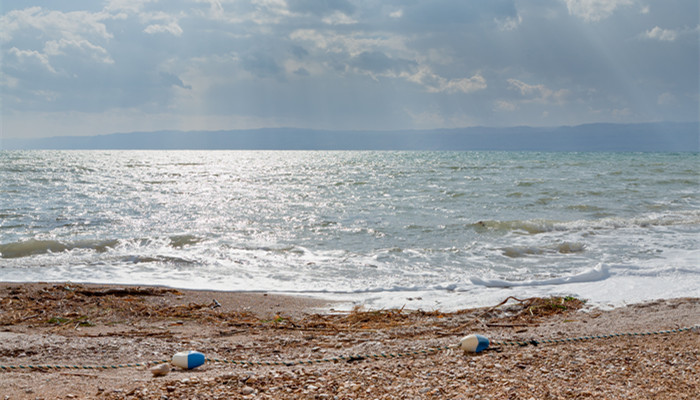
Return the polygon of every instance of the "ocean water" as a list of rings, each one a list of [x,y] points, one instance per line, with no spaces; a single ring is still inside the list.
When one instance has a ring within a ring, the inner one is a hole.
[[[399,307],[448,310],[494,304],[509,296],[574,295],[604,307],[662,298],[700,295],[700,173],[699,154],[454,152],[99,151],[0,151],[0,281],[59,281],[166,285],[171,287],[301,294],[345,301],[347,307],[358,304],[371,308]]]

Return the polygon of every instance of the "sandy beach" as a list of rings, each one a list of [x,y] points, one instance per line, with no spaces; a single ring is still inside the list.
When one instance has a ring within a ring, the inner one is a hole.
[[[218,399],[241,398],[278,399],[401,399],[428,398],[497,399],[566,399],[570,398],[645,399],[694,399],[700,391],[700,330],[648,336],[628,336],[567,343],[515,346],[495,345],[480,354],[468,354],[453,347],[465,335],[478,332],[492,340],[530,341],[632,332],[652,332],[700,325],[700,298],[687,298],[655,301],[602,311],[573,298],[515,299],[491,307],[447,313],[410,310],[360,310],[333,312],[333,304],[322,300],[257,293],[190,291],[164,288],[52,283],[1,283],[0,292],[0,399]],[[197,350],[210,359],[253,363],[249,365],[210,361],[193,370],[174,369],[164,376],[154,377],[146,363],[170,359],[177,351]],[[81,366],[77,369],[39,367],[11,370],[18,365]],[[127,362],[138,367],[110,368]],[[404,355],[384,358],[379,354],[389,354]],[[267,366],[257,362],[287,364]],[[108,368],[86,370],[83,366]]]

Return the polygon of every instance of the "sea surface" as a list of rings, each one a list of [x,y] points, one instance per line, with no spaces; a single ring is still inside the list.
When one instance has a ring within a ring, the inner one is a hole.
[[[58,281],[166,285],[171,287],[301,294],[345,301],[346,306],[361,304],[372,309],[395,307],[448,310],[495,304],[509,296],[572,295],[604,308],[653,299],[700,295],[700,158],[698,154],[630,153],[434,152],[135,151],[4,151],[0,153],[0,281]]]

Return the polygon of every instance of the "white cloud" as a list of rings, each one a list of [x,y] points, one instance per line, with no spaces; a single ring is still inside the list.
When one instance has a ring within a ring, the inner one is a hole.
[[[611,16],[616,9],[621,6],[627,6],[632,4],[632,0],[565,0],[570,15],[573,15],[581,18],[588,22],[596,22]]]
[[[402,17],[403,15],[403,10],[401,9],[394,11],[389,14],[390,19],[391,18],[395,18],[397,19]]]
[[[522,96],[526,97],[525,102],[554,103],[563,104],[567,95],[570,93],[567,89],[562,89],[555,91],[546,87],[547,86],[541,84],[537,85],[531,85],[515,79],[508,79],[507,81],[511,89],[519,91]]]
[[[175,20],[164,25],[162,24],[154,24],[147,26],[144,30],[144,32],[149,34],[160,33],[169,33],[175,36],[181,36],[183,32],[182,28],[179,25]]]
[[[504,111],[514,111],[518,108],[517,104],[511,101],[502,100],[498,100],[494,103],[495,107],[495,110]]]
[[[13,10],[0,17],[0,38],[6,41],[10,41],[16,32],[23,30],[35,29],[49,36],[73,39],[91,36],[104,40],[110,39],[114,36],[108,32],[103,20],[115,18],[111,14],[103,12],[94,13],[85,11],[62,12],[58,11],[47,11],[38,6],[20,10]]]
[[[504,19],[495,18],[494,21],[500,31],[510,31],[514,30],[518,28],[522,22],[522,18],[519,14],[518,16],[502,18]]]
[[[469,93],[479,91],[487,88],[487,81],[478,73],[469,78],[451,79],[447,79],[438,75],[433,72],[426,66],[422,66],[417,72],[408,76],[407,79],[412,82],[420,84],[430,93],[456,93],[460,92],[465,93]]]
[[[16,78],[10,76],[6,74],[0,74],[0,87],[5,86],[3,87],[10,88],[17,88],[19,84],[20,80]]]
[[[102,42],[107,42],[114,37],[107,29],[103,21],[108,19],[121,18],[121,16],[113,16],[105,12],[74,11],[70,12],[50,11],[44,10],[40,7],[32,7],[27,9],[13,10],[0,17],[0,38],[5,41],[11,41],[15,35],[21,32],[39,31],[33,34],[38,40],[45,40],[42,51],[29,48],[21,49],[14,45],[8,52],[14,55],[22,62],[26,62],[31,59],[37,59],[50,73],[58,73],[51,63],[51,57],[64,56],[69,49],[78,50],[70,55],[81,54],[101,63],[111,64],[115,62],[105,48],[95,43]]]
[[[47,54],[43,53],[33,50],[21,50],[13,46],[9,51],[9,53],[15,55],[21,62],[25,62],[27,60],[35,59],[48,70],[53,73],[57,72],[51,65],[48,58]]]
[[[143,9],[144,5],[150,2],[156,2],[159,0],[109,0],[106,5],[104,9],[111,11],[125,11],[133,13],[139,13]]]
[[[646,38],[651,39],[662,41],[675,41],[678,35],[676,31],[668,29],[663,29],[658,26],[656,26],[650,30],[647,30],[644,35]]]
[[[356,24],[358,21],[348,16],[344,13],[340,11],[336,11],[329,16],[323,18],[322,20],[325,24],[332,25],[347,25]]]
[[[351,58],[364,52],[369,51],[379,50],[392,53],[392,55],[404,58],[409,58],[409,51],[405,43],[405,38],[399,35],[389,33],[371,32],[352,32],[345,34],[337,33],[333,31],[321,31],[313,29],[298,29],[289,34],[289,38],[294,41],[310,42],[315,47],[325,52],[338,53],[347,53]]]
[[[103,47],[95,45],[84,39],[71,40],[67,39],[61,39],[57,41],[54,40],[46,42],[44,48],[45,54],[50,56],[65,55],[65,50],[73,48],[81,51],[81,52],[90,54],[92,58],[96,61],[107,64],[113,64],[114,61]]]

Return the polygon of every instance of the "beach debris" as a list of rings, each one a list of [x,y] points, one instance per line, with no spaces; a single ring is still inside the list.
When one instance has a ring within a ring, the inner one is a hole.
[[[138,287],[134,288],[130,287],[126,288],[103,288],[96,289],[78,287],[69,289],[84,296],[94,296],[98,297],[111,296],[121,297],[128,296],[162,296],[167,293],[172,293],[176,294],[181,292],[175,289],[159,288],[150,288],[152,287],[142,288]]]
[[[213,299],[212,304],[210,306],[211,310],[212,309],[218,308],[223,306],[215,299]]]
[[[488,348],[490,343],[488,338],[481,335],[475,334],[471,334],[464,337],[460,340],[460,348],[467,352],[474,353],[478,353]]]
[[[205,363],[205,357],[202,353],[195,351],[186,351],[182,352],[179,352],[174,355],[172,359],[172,364],[183,369],[193,369],[202,365]]]
[[[170,365],[163,363],[151,368],[150,369],[151,374],[152,373],[154,377],[158,377],[167,375],[170,371],[171,369]]]

